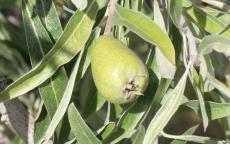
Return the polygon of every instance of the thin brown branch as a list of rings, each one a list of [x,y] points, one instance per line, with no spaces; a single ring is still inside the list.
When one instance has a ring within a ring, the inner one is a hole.
[[[112,27],[112,23],[115,7],[115,6],[118,0],[110,0],[109,4],[108,2],[108,8],[107,6],[108,12],[108,16],[104,32],[104,35],[110,35]]]

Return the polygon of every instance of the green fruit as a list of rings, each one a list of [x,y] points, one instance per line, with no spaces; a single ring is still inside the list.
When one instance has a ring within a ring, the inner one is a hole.
[[[148,84],[148,72],[144,64],[138,57],[135,53],[124,44],[118,40],[112,37],[108,36],[100,36],[96,41],[92,49],[91,58],[91,63],[93,78],[96,86],[100,94],[106,98],[109,101],[113,103],[117,103],[121,104],[130,102],[138,98],[145,90]]]

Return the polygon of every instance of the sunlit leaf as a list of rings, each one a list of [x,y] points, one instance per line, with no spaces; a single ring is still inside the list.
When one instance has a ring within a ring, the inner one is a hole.
[[[203,55],[209,54],[210,53],[214,50],[218,52],[223,53],[227,55],[230,55],[230,38],[226,38],[222,36],[218,35],[214,36],[208,36],[204,37],[204,38],[201,42],[198,47],[198,52]]]
[[[37,12],[42,21],[44,25],[47,29],[51,35],[56,42],[61,35],[63,31],[62,28],[61,23],[58,16],[56,9],[56,8],[53,1],[51,0],[37,0],[36,3]]]
[[[79,144],[101,144],[100,140],[98,139],[97,138],[89,128],[86,124],[82,118],[80,114],[76,108],[73,103],[69,106],[68,111],[68,115],[71,127],[74,133]]]
[[[180,80],[177,85],[168,95],[172,96],[160,107],[153,119],[151,121],[146,131],[146,135],[145,135],[143,143],[152,143],[159,134],[163,129],[166,125],[173,115],[177,110],[183,98],[183,95],[185,87],[187,76],[192,62],[190,61],[189,65],[188,65],[184,74]]]
[[[71,1],[78,9],[82,11],[83,10],[86,8],[87,4],[87,0],[71,0]]]
[[[36,67],[35,67],[26,74],[17,80],[3,91],[0,94],[0,100],[2,101],[11,99],[23,94],[33,89],[41,84],[54,74],[59,67],[68,62],[83,48],[90,35],[94,22],[95,17],[97,13],[97,6],[93,0],[88,6],[87,10],[82,12],[77,12],[72,18],[64,31],[64,32],[60,38],[50,51],[43,58]]]
[[[194,6],[187,8],[187,10],[188,14],[192,17],[194,21],[196,21],[198,25],[199,25],[203,28],[208,32],[212,34],[220,34],[226,37],[230,37],[230,30],[225,30],[228,24],[226,23],[222,23],[222,21],[220,21],[215,17],[207,13],[206,13],[202,10]],[[220,32],[225,31],[222,33]]]
[[[229,111],[230,103],[219,103],[208,101],[205,102],[205,103],[207,110],[208,113],[207,113],[210,120],[213,120],[222,118],[230,115],[230,109]],[[184,104],[186,106],[190,108],[195,111],[198,115],[200,115],[200,111],[199,102],[197,100],[193,100],[191,101],[190,101]]]
[[[149,18],[141,13],[131,10],[126,9],[121,7],[122,6],[117,5],[116,7],[114,19],[115,24],[122,25],[126,26],[126,27],[132,31],[137,34],[145,40],[159,47],[159,48],[165,57],[173,64],[175,64],[175,55],[174,48],[171,41],[165,32],[156,24]]]

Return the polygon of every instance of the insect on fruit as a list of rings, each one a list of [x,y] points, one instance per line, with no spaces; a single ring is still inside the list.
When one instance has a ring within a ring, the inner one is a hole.
[[[96,41],[92,49],[91,58],[91,63],[93,78],[96,86],[100,94],[106,98],[109,101],[113,103],[117,103],[121,104],[130,102],[136,99],[141,95],[142,95],[146,88],[148,84],[149,75],[144,63],[141,60],[135,53],[124,44],[120,41],[112,37],[108,36],[100,36]]]

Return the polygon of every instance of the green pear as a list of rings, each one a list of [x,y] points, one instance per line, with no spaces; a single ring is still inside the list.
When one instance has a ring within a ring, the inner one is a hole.
[[[106,98],[109,102],[121,104],[127,103],[135,100],[142,95],[146,88],[148,84],[149,75],[144,63],[141,60],[135,53],[124,44],[120,41],[110,36],[100,36],[96,41],[92,48],[91,55],[91,65],[93,77],[96,87],[99,93]]]

